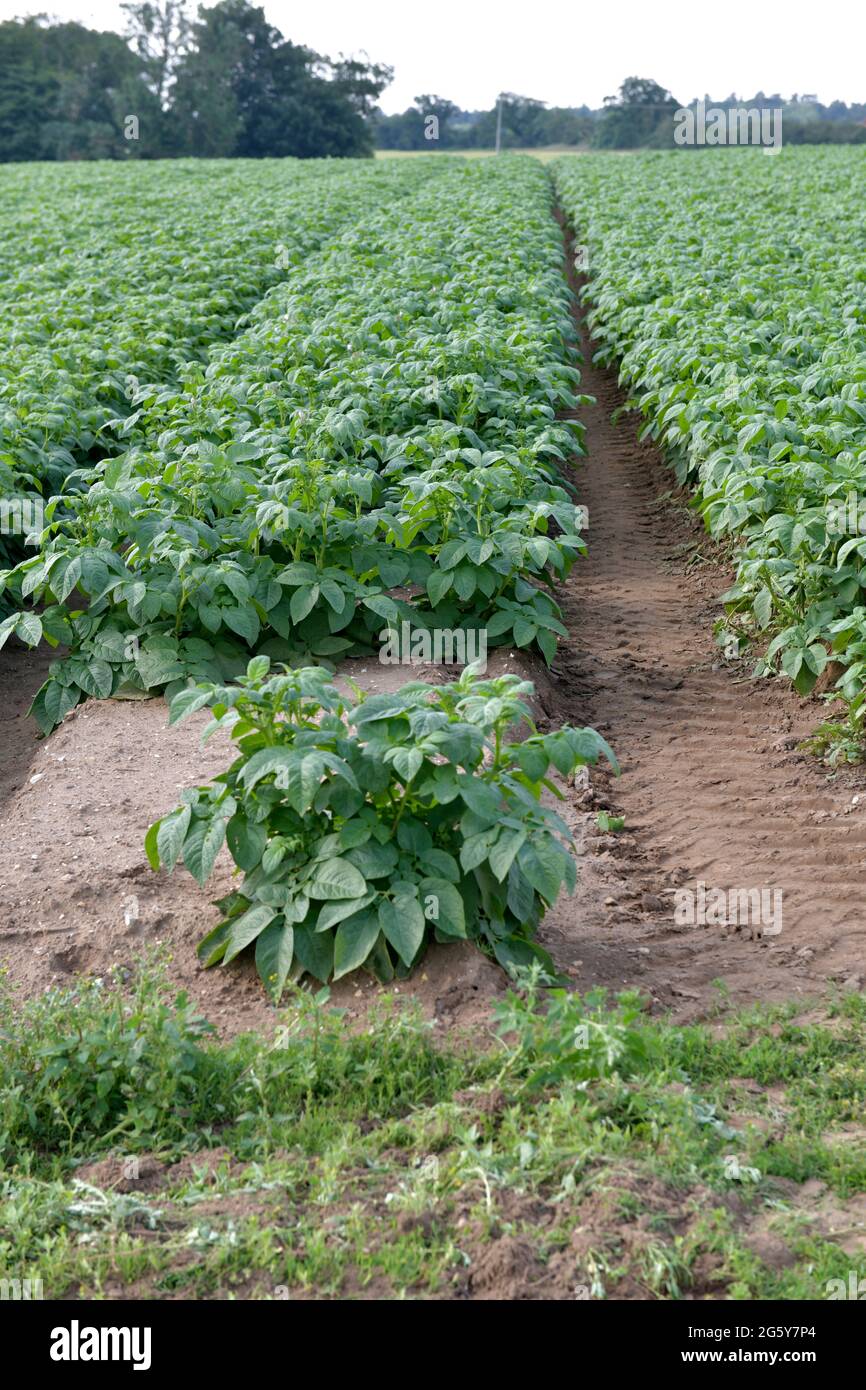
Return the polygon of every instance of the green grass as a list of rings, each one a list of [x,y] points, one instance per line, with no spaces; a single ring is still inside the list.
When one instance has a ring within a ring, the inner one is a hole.
[[[564,995],[527,976],[492,1019],[488,1038],[443,1040],[412,1008],[390,1002],[358,1033],[326,997],[298,991],[276,1023],[272,1042],[249,1036],[222,1045],[169,989],[163,966],[150,960],[134,981],[83,984],[13,1009],[8,998],[0,1019],[1,1276],[42,1279],[45,1297],[460,1298],[470,1297],[823,1298],[827,1279],[866,1274],[866,1144],[857,1129],[866,1100],[862,1039],[866,1002],[861,995],[827,1001],[800,1024],[794,1008],[751,1011],[712,1027],[675,1028],[646,1019],[636,998]]]

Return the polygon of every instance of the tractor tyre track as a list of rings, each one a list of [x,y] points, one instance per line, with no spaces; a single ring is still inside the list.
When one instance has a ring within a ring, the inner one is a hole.
[[[859,768],[833,773],[796,747],[823,715],[818,700],[804,701],[780,682],[752,682],[749,663],[727,663],[712,637],[712,621],[721,614],[716,597],[731,584],[731,569],[690,512],[656,446],[638,440],[635,414],[610,420],[627,399],[613,372],[592,364],[593,345],[577,303],[574,311],[583,355],[581,388],[597,401],[581,408],[588,456],[573,472],[579,500],[589,508],[588,557],[577,564],[561,594],[569,636],[556,656],[547,711],[561,721],[591,723],[608,737],[623,764],[619,780],[597,773],[581,798],[584,870],[568,924],[561,904],[551,928],[559,959],[571,963],[580,983],[642,984],[662,1006],[688,1016],[702,1016],[720,996],[712,981],[721,979],[736,1002],[821,993],[829,980],[847,989],[862,988],[866,946],[866,778]],[[710,888],[765,888],[782,890],[782,932],[759,940],[718,926],[676,925],[673,890],[702,881]],[[594,825],[599,805],[624,815],[626,828],[617,835],[601,835]],[[574,258],[566,236],[569,271]]]

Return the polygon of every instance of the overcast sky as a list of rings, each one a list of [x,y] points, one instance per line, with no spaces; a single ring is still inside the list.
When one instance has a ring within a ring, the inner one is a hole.
[[[489,109],[499,91],[508,90],[558,105],[600,105],[628,74],[654,78],[683,102],[707,93],[720,99],[732,92],[747,97],[757,92],[814,93],[822,100],[866,101],[866,73],[863,63],[866,11],[863,0],[787,0],[786,4],[683,3],[679,0],[616,0],[588,5],[576,0],[536,0],[518,7],[467,0],[324,0],[302,5],[285,0],[263,0],[267,17],[285,36],[328,55],[365,53],[394,67],[395,79],[380,103],[388,113],[405,109],[416,95],[437,93],[468,109]],[[0,18],[45,11],[99,28],[123,29],[123,13],[115,0],[44,0],[44,5],[0,0]]]

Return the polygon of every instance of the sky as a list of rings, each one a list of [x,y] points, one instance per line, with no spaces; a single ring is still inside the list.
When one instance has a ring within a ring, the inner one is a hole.
[[[768,94],[814,94],[821,100],[866,101],[866,74],[863,63],[866,9],[861,0],[788,0],[785,5],[684,4],[681,0],[627,0],[582,6],[578,0],[533,0],[532,4],[482,3],[477,0],[324,0],[300,5],[284,0],[264,0],[265,15],[286,37],[329,56],[361,54],[395,67],[395,79],[380,101],[386,113],[405,110],[416,95],[438,93],[466,109],[490,109],[499,91],[512,91],[557,105],[598,107],[630,75],[653,78],[684,103],[702,95],[751,97],[759,88]],[[98,28],[123,30],[123,14],[117,0],[44,0],[44,4],[0,0],[0,19],[44,11]]]

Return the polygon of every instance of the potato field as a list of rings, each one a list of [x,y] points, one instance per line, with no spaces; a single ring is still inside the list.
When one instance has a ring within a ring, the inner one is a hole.
[[[866,1100],[863,890],[866,886],[866,151],[853,146],[467,158],[195,160],[3,165],[0,175],[0,696],[0,1277],[39,1280],[45,1299],[196,1299],[819,1300],[866,1267]]]

